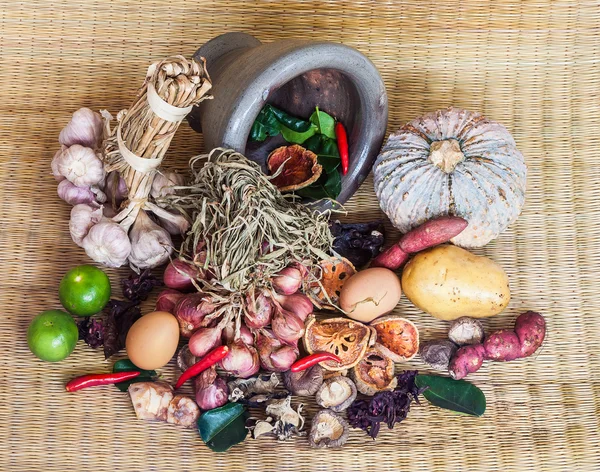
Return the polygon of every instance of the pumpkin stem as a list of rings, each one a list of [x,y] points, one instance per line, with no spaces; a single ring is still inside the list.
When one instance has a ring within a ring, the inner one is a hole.
[[[465,157],[461,150],[459,142],[453,138],[440,141],[434,141],[430,147],[429,161],[441,169],[444,173],[451,173],[460,162],[464,161]]]

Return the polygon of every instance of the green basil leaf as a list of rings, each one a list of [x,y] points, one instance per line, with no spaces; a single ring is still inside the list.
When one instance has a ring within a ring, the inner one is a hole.
[[[271,108],[267,104],[260,112],[252,126],[250,134],[250,140],[260,142],[271,136],[277,136],[280,132],[280,124],[276,117],[273,113]]]
[[[315,125],[311,124],[308,130],[304,132],[297,132],[288,128],[285,126],[281,125],[280,130],[282,135],[284,139],[290,143],[295,144],[302,144],[309,138],[313,136],[317,132],[317,128]]]
[[[486,401],[485,396],[479,388],[469,382],[462,380],[456,380],[446,377],[431,375],[418,375],[415,381],[418,388],[429,387],[424,391],[423,396],[431,403],[436,406],[462,414],[473,416],[482,416],[486,409]]]
[[[265,109],[268,107],[270,112],[275,116],[279,123],[293,131],[302,133],[308,131],[311,126],[311,122],[309,121],[294,117],[279,109],[270,105],[266,105]]]
[[[317,107],[315,111],[310,117],[309,121],[317,126],[317,132],[326,136],[331,139],[336,139],[335,130],[335,122],[334,118],[325,112],[321,111]]]
[[[134,371],[140,370],[141,372],[139,376],[127,381],[114,384],[118,389],[123,392],[127,391],[129,386],[134,383],[139,382],[154,381],[157,377],[156,371],[152,370],[145,370],[141,369],[136,366],[128,359],[123,359],[116,362],[113,366],[113,373],[121,372]]]
[[[242,405],[238,403],[227,403],[226,405],[203,413],[198,420],[197,424],[199,433],[202,439],[210,449],[216,452],[223,452],[227,450],[231,447],[241,442],[246,438],[248,431],[245,426],[245,424],[248,414],[246,408]]]

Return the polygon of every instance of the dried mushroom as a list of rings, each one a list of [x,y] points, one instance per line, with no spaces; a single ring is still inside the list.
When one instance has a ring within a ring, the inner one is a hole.
[[[364,357],[351,371],[351,375],[359,392],[371,396],[380,391],[393,390],[397,384],[397,378],[394,374],[394,362],[376,347],[369,350]]]
[[[287,396],[286,398],[269,401],[266,408],[267,420],[257,420],[254,426],[250,428],[255,439],[264,435],[271,435],[275,436],[280,440],[285,440],[293,436],[301,436],[305,434],[303,430],[305,421],[301,413],[304,405],[300,403],[295,411],[291,405],[291,396]]]
[[[347,442],[349,435],[349,425],[345,420],[330,409],[326,409],[320,411],[314,416],[309,436],[309,444],[314,448],[334,448],[343,446]]]
[[[230,392],[229,396],[229,400],[235,402],[242,400],[250,400],[259,401],[258,395],[265,399],[264,401],[268,400],[275,391],[279,384],[279,380],[274,372],[269,375],[265,375],[243,379],[239,378],[227,383]]]
[[[270,153],[267,159],[267,164],[270,174],[275,175],[270,181],[282,192],[286,192],[298,190],[308,186],[315,182],[321,176],[323,169],[317,160],[317,155],[297,144],[289,146],[283,146],[276,149]]]
[[[482,323],[478,320],[468,317],[460,317],[452,322],[448,334],[450,340],[459,346],[478,344],[482,343],[484,338],[484,331]]]
[[[357,391],[355,384],[351,379],[343,376],[337,376],[326,380],[316,394],[316,402],[321,406],[337,412],[343,411],[349,407],[352,402],[356,399]]]
[[[324,370],[321,366],[317,364],[305,370],[297,372],[293,372],[289,370],[283,373],[283,381],[286,389],[294,395],[301,396],[312,396],[317,392],[323,383],[324,377]]]
[[[370,324],[377,332],[377,345],[381,351],[395,362],[400,362],[412,359],[419,352],[419,333],[417,327],[410,321],[395,315],[389,315],[374,319]]]
[[[348,278],[355,274],[356,270],[350,261],[344,258],[332,258],[327,260],[322,260],[319,264],[320,269],[319,274],[314,274],[316,280],[312,280],[305,285],[304,291],[318,308],[333,310],[337,309],[332,305],[338,305],[342,287]]]
[[[341,371],[355,366],[364,356],[368,348],[375,343],[376,333],[374,329],[356,321],[343,317],[326,319],[317,321],[314,315],[310,315],[306,322],[303,340],[305,348],[309,354],[321,351],[329,352],[339,356],[342,362],[324,361],[320,365],[329,371]]]
[[[180,370],[184,372],[196,363],[199,359],[190,352],[189,345],[185,344],[179,351],[177,355],[177,365]]]
[[[450,361],[454,355],[458,348],[452,341],[446,340],[435,340],[426,342],[421,345],[420,355],[423,361],[434,369],[441,371],[447,371]]]

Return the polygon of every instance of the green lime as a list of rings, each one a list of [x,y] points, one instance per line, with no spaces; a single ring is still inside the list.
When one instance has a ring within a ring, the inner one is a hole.
[[[111,295],[111,290],[109,278],[102,270],[90,265],[82,265],[74,268],[67,272],[60,282],[59,291],[59,297],[63,307],[73,315],[82,316],[90,316],[101,311],[108,302]]]
[[[73,351],[78,340],[78,328],[72,316],[60,310],[49,310],[43,312],[35,317],[30,324],[27,333],[27,338],[29,347],[33,354],[44,361],[57,362],[67,358]]]

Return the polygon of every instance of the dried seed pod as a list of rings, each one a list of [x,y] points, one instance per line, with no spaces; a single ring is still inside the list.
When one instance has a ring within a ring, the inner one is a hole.
[[[420,355],[423,361],[434,369],[441,371],[447,371],[450,361],[454,355],[458,348],[452,341],[446,340],[432,340],[421,344]]]
[[[352,380],[343,376],[336,376],[326,380],[316,393],[316,402],[321,406],[332,410],[338,412],[346,410],[356,398],[357,394],[357,390],[356,386]]]
[[[456,344],[460,346],[466,345],[479,344],[483,342],[484,336],[484,331],[482,323],[479,320],[468,317],[460,317],[452,322],[448,334],[449,339]]]

